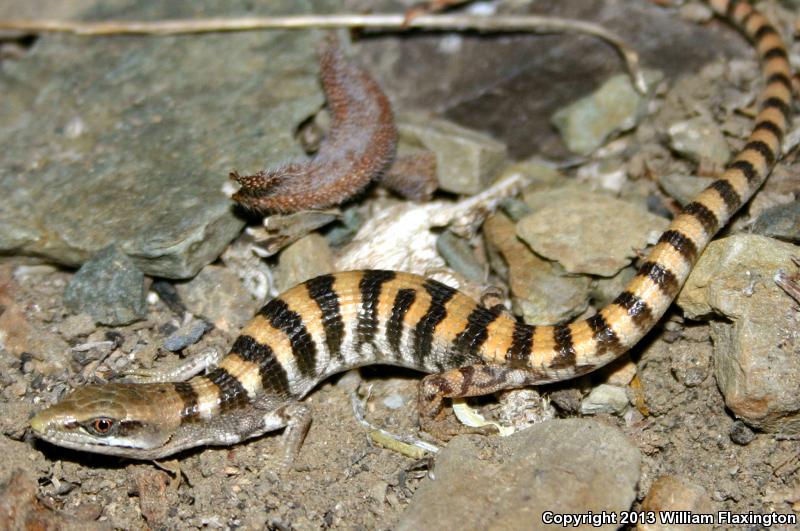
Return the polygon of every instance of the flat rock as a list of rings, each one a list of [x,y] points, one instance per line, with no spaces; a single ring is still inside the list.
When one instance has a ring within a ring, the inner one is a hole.
[[[689,318],[696,318],[712,314],[725,316],[725,320],[711,320],[710,327],[714,348],[714,374],[727,405],[734,414],[752,426],[763,430],[794,434],[800,432],[800,359],[797,355],[800,344],[798,333],[798,317],[794,301],[775,284],[774,277],[778,269],[794,272],[792,258],[800,253],[798,246],[757,235],[740,234],[712,242],[702,255],[678,297],[678,303]]]
[[[800,241],[800,201],[796,200],[789,203],[775,206],[761,213],[753,225],[752,230],[754,233],[796,243]]]
[[[215,265],[205,267],[196,277],[186,283],[178,283],[176,287],[177,291],[188,310],[194,314],[210,320],[217,327],[229,333],[234,333],[252,318],[259,304],[245,288],[237,275],[228,268]]]
[[[553,420],[533,426],[506,438],[469,436],[457,437],[437,456],[433,479],[423,480],[395,528],[399,530],[432,529],[546,529],[542,519],[544,511],[559,513],[577,513],[628,510],[635,499],[641,459],[639,451],[617,428],[582,419]],[[617,525],[606,525],[600,529],[616,529]]]
[[[525,201],[534,212],[517,222],[517,233],[537,254],[559,262],[569,273],[585,273],[607,277],[613,276],[630,263],[637,249],[642,249],[649,243],[654,243],[668,224],[667,220],[649,213],[643,208],[612,197],[570,186],[555,189],[530,191],[525,194]]]
[[[695,162],[709,162],[719,169],[727,162],[730,156],[730,150],[723,134],[719,127],[711,120],[703,116],[699,116],[694,118],[672,124],[668,130],[670,147],[682,155]]]
[[[603,413],[607,414],[618,415],[622,413],[627,409],[629,402],[624,388],[616,385],[604,384],[600,384],[592,389],[588,396],[583,399],[580,410],[582,414],[587,415],[599,414]]]
[[[316,49],[319,33],[296,31],[267,31],[170,37],[134,37],[103,39],[44,34],[20,61],[4,63],[0,76],[0,139],[5,153],[0,162],[0,193],[4,198],[0,217],[0,250],[40,255],[62,264],[78,267],[93,254],[113,242],[148,275],[187,279],[216,258],[244,224],[221,189],[230,170],[249,172],[279,163],[301,153],[293,137],[295,127],[324,102],[318,83]],[[254,9],[249,2],[237,1],[223,5],[180,3],[109,4],[72,18],[100,20],[105,18],[150,20],[243,15]],[[280,0],[259,6],[259,14],[300,13],[322,9],[323,1]]]
[[[508,279],[515,311],[523,315],[525,322],[538,325],[562,323],[584,312],[588,307],[588,294],[589,282],[588,278],[559,274],[552,263],[537,256],[517,237],[514,223],[503,214],[496,214],[487,219],[483,227],[484,233],[490,245],[501,255],[508,270]]]
[[[67,285],[64,296],[65,305],[72,312],[89,314],[98,323],[115,326],[127,324],[145,318],[147,308],[145,296],[144,275],[132,260],[114,245],[110,245],[97,253],[84,263]]]
[[[648,98],[635,90],[628,75],[619,74],[610,78],[592,93],[557,111],[553,114],[551,121],[559,131],[565,143],[570,150],[580,155],[588,155],[603,144],[614,135],[633,128],[645,114]],[[645,71],[645,79],[651,88],[664,76],[656,71]]]
[[[335,271],[333,254],[326,239],[318,233],[311,233],[298,240],[281,252],[278,265],[275,271],[275,289],[280,293],[300,283],[315,277]]]
[[[668,174],[660,177],[659,182],[664,191],[679,202],[683,207],[690,202],[703,190],[715,180],[709,177],[700,177],[691,175],[677,174]]]
[[[457,125],[449,121],[433,117],[424,113],[405,113],[398,118],[398,125],[401,145],[423,148],[434,153],[436,157],[437,178],[441,189],[458,194],[476,194],[489,186],[506,157],[506,148],[504,144],[487,135]]]
[[[665,512],[674,514],[678,511],[688,511],[695,515],[704,514],[714,514],[715,507],[710,497],[703,487],[683,478],[676,476],[667,475],[659,477],[653,484],[642,503],[642,511]],[[677,521],[672,524],[659,521],[655,523],[641,524],[636,528],[641,531],[670,531],[675,530],[698,531],[712,529],[712,525],[695,524]]]
[[[445,260],[448,266],[471,281],[476,283],[480,283],[484,281],[486,274],[485,266],[477,257],[473,248],[470,244],[468,240],[457,236],[449,230],[445,230],[438,237],[436,243],[437,251]]]

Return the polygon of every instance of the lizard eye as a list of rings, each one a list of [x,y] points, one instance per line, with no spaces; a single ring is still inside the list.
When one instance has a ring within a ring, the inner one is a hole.
[[[88,426],[89,430],[96,435],[104,436],[109,434],[112,430],[115,425],[114,420],[106,417],[99,417],[89,422]]]

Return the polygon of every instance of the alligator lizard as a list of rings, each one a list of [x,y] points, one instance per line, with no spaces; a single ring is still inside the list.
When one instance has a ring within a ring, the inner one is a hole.
[[[763,182],[779,155],[792,104],[788,55],[777,30],[759,13],[742,0],[709,0],[714,11],[735,23],[754,43],[760,57],[765,84],[751,135],[722,175],[682,210],[648,255],[636,275],[616,300],[585,321],[555,326],[529,326],[503,313],[486,308],[446,285],[407,273],[384,271],[354,271],[321,276],[292,288],[266,304],[242,331],[225,358],[210,373],[179,382],[139,384],[116,383],[78,388],[61,402],[37,414],[30,423],[37,437],[68,448],[145,459],[161,458],[181,450],[202,445],[228,445],[284,427],[299,432],[308,422],[301,399],[326,377],[347,369],[377,363],[403,366],[429,373],[420,383],[419,406],[421,429],[441,438],[463,429],[445,414],[444,399],[488,394],[504,389],[563,380],[585,374],[613,360],[639,341],[667,310],[706,244]]]

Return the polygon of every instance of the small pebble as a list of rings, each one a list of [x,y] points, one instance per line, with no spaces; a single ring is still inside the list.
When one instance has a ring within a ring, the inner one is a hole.
[[[745,446],[751,443],[755,439],[755,434],[745,423],[740,420],[736,420],[731,426],[729,434],[730,438],[734,443]]]
[[[603,413],[612,414],[619,414],[624,412],[627,408],[629,403],[625,389],[617,386],[606,384],[601,384],[593,389],[587,397],[582,401],[580,410],[583,415],[590,415]]]
[[[182,326],[168,337],[164,343],[164,349],[174,352],[181,350],[199,341],[208,328],[208,324],[204,321],[195,319]]]
[[[703,116],[699,116],[694,118],[672,124],[668,130],[670,145],[673,149],[690,160],[699,163],[705,161],[712,163],[718,168],[722,168],[730,157],[730,150],[723,134],[714,122]]]
[[[129,257],[112,245],[99,251],[80,267],[65,290],[64,301],[67,308],[76,313],[88,313],[99,323],[111,325],[121,325],[130,323],[144,318],[146,314],[144,275]]]
[[[800,242],[800,201],[797,200],[787,204],[778,205],[768,209],[760,214],[752,228],[752,232],[794,243]]]
[[[85,313],[80,313],[80,314],[68,316],[58,327],[58,331],[65,339],[69,340],[88,335],[94,331],[96,327],[94,320],[91,316]]]
[[[485,276],[484,267],[478,260],[473,249],[470,245],[468,241],[455,235],[450,230],[445,230],[437,239],[436,246],[439,253],[445,260],[449,266],[469,280],[478,283],[482,283]]]

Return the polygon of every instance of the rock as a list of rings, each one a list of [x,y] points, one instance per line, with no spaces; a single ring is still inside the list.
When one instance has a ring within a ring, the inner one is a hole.
[[[691,175],[677,174],[667,174],[659,178],[659,183],[666,193],[676,200],[683,206],[691,202],[694,198],[698,194],[715,180],[709,177],[699,177]]]
[[[731,426],[729,433],[730,439],[736,444],[744,446],[749,444],[755,439],[755,434],[744,422],[737,420]]]
[[[251,171],[278,164],[301,152],[293,137],[296,126],[318,109],[323,100],[317,77],[316,32],[273,32],[148,39],[118,39],[102,40],[43,35],[21,61],[4,63],[0,83],[0,139],[5,153],[0,163],[0,193],[4,199],[0,215],[0,250],[40,255],[69,266],[78,266],[99,250],[114,242],[146,274],[172,278],[190,278],[220,254],[245,223],[234,214],[231,201],[220,191],[230,170]],[[146,4],[96,7],[70,19],[138,18],[150,20],[220,16],[250,10],[248,2],[238,1],[221,6],[192,4]],[[315,2],[271,1],[259,14],[316,12]]]
[[[71,315],[64,319],[58,326],[58,331],[65,339],[70,340],[80,337],[85,337],[94,331],[96,327],[94,318],[90,315],[86,313],[82,313],[75,315]]]
[[[636,269],[633,265],[629,265],[612,277],[608,278],[598,277],[592,280],[589,292],[589,296],[595,306],[601,307],[611,303],[624,289],[630,280],[632,280],[636,273]]]
[[[500,206],[504,214],[508,216],[511,220],[515,222],[532,213],[531,209],[521,199],[513,198],[509,198],[501,202]]]
[[[712,242],[701,256],[679,296],[678,303],[690,319],[712,314],[722,315],[726,318],[711,321],[710,327],[714,348],[714,374],[727,405],[735,415],[752,426],[769,432],[800,433],[800,358],[796,355],[799,348],[797,336],[798,316],[794,308],[795,302],[774,283],[774,276],[779,269],[793,270],[792,257],[800,255],[798,246],[757,235],[740,234]]]
[[[730,157],[730,150],[726,140],[716,123],[702,115],[694,118],[672,124],[668,130],[670,147],[687,158],[695,162],[709,162],[721,169]]]
[[[313,233],[305,236],[282,251],[280,255],[278,265],[274,273],[275,290],[282,292],[300,283],[320,275],[335,271],[333,255],[326,239],[317,233]]]
[[[603,413],[608,414],[618,415],[622,413],[627,409],[629,402],[624,388],[615,385],[601,384],[596,387],[583,399],[580,410],[582,414],[587,415],[599,414]]]
[[[333,247],[340,247],[346,244],[353,238],[365,221],[359,205],[353,205],[345,210],[342,214],[341,223],[334,226],[326,232],[325,236],[329,243]]]
[[[133,491],[139,496],[139,508],[149,527],[154,528],[163,528],[168,517],[170,509],[178,504],[178,497],[177,488],[170,488],[173,481],[167,472],[150,467],[134,466],[129,466],[130,472],[130,481]]]
[[[537,254],[559,262],[569,273],[585,273],[608,277],[612,276],[630,263],[635,254],[635,250],[644,248],[646,244],[655,242],[668,224],[667,220],[648,213],[645,209],[606,195],[571,186],[548,190],[532,191],[525,193],[524,199],[534,212],[517,223],[517,233]],[[598,227],[602,227],[601,235]]]
[[[627,352],[600,370],[605,377],[606,383],[615,386],[623,387],[629,385],[637,373],[637,366],[630,358],[630,354]]]
[[[89,520],[81,520],[59,511],[54,510],[37,499],[37,475],[32,471],[16,467],[0,474],[0,528],[10,530],[14,529],[82,531],[109,530],[110,526]]]
[[[485,267],[477,258],[474,250],[470,245],[468,241],[455,235],[450,231],[446,230],[441,233],[437,239],[436,244],[437,251],[446,261],[447,265],[462,275],[469,280],[476,283],[482,283],[485,279]]]
[[[513,173],[520,173],[529,183],[548,184],[556,184],[565,180],[567,178],[553,164],[536,158],[525,160],[508,165],[501,173],[500,178]]]
[[[437,177],[440,189],[459,194],[476,194],[489,186],[506,157],[506,149],[505,145],[488,136],[460,126],[446,120],[435,118],[423,113],[406,113],[399,116],[397,122],[401,146],[424,148],[436,154]]]
[[[752,232],[786,241],[797,243],[800,239],[800,201],[796,200],[793,202],[772,207],[761,213],[755,222],[752,227]]]
[[[682,19],[699,24],[706,23],[713,18],[713,11],[708,6],[701,4],[685,4],[681,6],[680,5],[679,14]]]
[[[583,419],[551,420],[504,438],[484,438],[477,436],[463,436],[454,438],[436,458],[435,479],[424,478],[395,528],[399,530],[426,529],[520,529],[543,528],[544,511],[556,513],[577,513],[628,510],[635,499],[641,459],[638,449],[616,428]],[[603,529],[616,529],[617,525],[605,525]]]
[[[696,342],[688,341],[680,341],[670,345],[669,350],[671,362],[671,371],[677,380],[687,387],[695,387],[704,382],[711,372],[711,368],[713,353],[713,348],[709,341]]]
[[[584,277],[567,276],[559,274],[551,263],[536,256],[516,235],[516,228],[509,218],[501,214],[497,214],[487,219],[483,227],[488,243],[499,252],[508,268],[508,279],[515,311],[522,314],[526,322],[532,324],[552,324],[564,322],[584,312],[588,307],[588,292],[589,280]]]
[[[176,284],[177,291],[189,311],[210,321],[218,328],[229,333],[235,333],[248,321],[252,318],[259,305],[259,301],[255,300],[243,286],[237,275],[225,267],[211,265],[206,267],[191,281]]]
[[[608,157],[587,162],[578,168],[576,172],[577,181],[589,183],[589,189],[597,189],[609,192],[615,195],[620,195],[630,184],[627,174],[627,169],[624,160],[618,157]]]
[[[703,487],[695,484],[683,478],[668,475],[659,477],[653,484],[642,503],[642,511],[662,512],[687,517],[688,513],[675,513],[672,511],[688,511],[691,515],[710,514],[715,514],[715,506]],[[677,521],[673,524],[659,522],[650,524],[640,524],[637,529],[643,531],[696,531],[712,529],[713,525],[703,525]]]
[[[194,319],[181,327],[170,335],[164,342],[164,349],[174,352],[179,351],[193,344],[197,343],[207,330],[207,323],[201,320]]]
[[[635,90],[627,74],[618,74],[609,79],[590,95],[556,111],[550,120],[558,130],[568,148],[577,154],[588,155],[607,141],[611,136],[634,128],[644,115],[648,98],[644,97]],[[645,78],[649,87],[654,87],[663,76],[659,71],[645,71]]]
[[[118,249],[114,244],[103,249],[86,261],[73,277],[67,286],[64,296],[65,305],[72,312],[89,314],[98,323],[115,326],[127,324],[144,318],[146,314],[146,304],[144,280],[144,274],[129,257]]]

